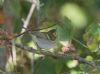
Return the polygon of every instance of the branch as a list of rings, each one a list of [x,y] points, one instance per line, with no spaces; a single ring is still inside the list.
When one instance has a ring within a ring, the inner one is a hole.
[[[26,33],[31,32],[38,31],[50,28],[56,26],[56,24],[53,25],[45,28],[40,29],[42,28],[39,28],[32,30],[29,29],[20,34],[17,35],[13,38],[16,38]]]
[[[87,45],[84,44],[78,40],[74,38],[72,39],[83,46],[83,47],[88,48]]]
[[[74,59],[78,60],[80,63],[84,63],[90,65],[94,67],[94,63],[90,61],[87,61],[83,58],[79,56],[76,55],[72,56],[74,55],[62,54],[56,53],[56,54],[49,51],[41,50],[42,51],[34,49],[33,48],[24,46],[20,44],[16,44],[16,47],[20,48],[26,51],[27,51],[38,54],[47,56],[55,58],[62,59],[66,58],[71,57]]]
[[[26,28],[27,28],[28,25],[32,16],[34,10],[37,4],[37,1],[36,0],[32,0],[32,4],[30,10],[26,19],[24,22],[23,27]],[[22,29],[21,33],[25,32],[25,29]]]
[[[5,74],[5,69],[4,71],[1,67],[0,69],[0,74],[3,73],[1,74]]]

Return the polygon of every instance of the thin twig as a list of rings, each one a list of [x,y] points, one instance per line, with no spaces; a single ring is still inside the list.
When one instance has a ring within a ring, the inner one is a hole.
[[[87,45],[84,44],[78,40],[74,38],[72,39],[83,46],[83,47],[88,48]]]
[[[1,74],[5,74],[5,71],[4,70],[0,68],[0,74],[3,73]]]
[[[87,61],[83,58],[79,56],[76,55],[72,56],[74,55],[62,54],[56,53],[58,54],[56,54],[49,51],[41,50],[41,51],[34,49],[33,48],[24,46],[20,44],[16,44],[16,47],[20,48],[26,51],[27,51],[38,54],[48,56],[55,58],[62,59],[69,57],[69,56],[73,58],[73,59],[77,59],[80,63],[83,63],[93,66],[93,62],[89,61]]]
[[[50,28],[56,26],[56,24],[53,25],[45,28],[39,28],[32,30],[29,29],[22,33],[15,36],[14,38],[20,37],[22,35],[26,33],[31,32],[38,31]]]
[[[32,2],[32,4],[30,10],[26,19],[24,22],[24,23],[23,27],[26,28],[27,28],[28,25],[32,16],[33,12],[34,11],[37,4],[36,2],[38,1],[34,0]],[[25,29],[22,29],[21,33],[25,32]]]
[[[30,31],[26,31],[29,23],[31,19],[31,18],[36,6],[37,6],[37,0],[32,0],[32,4],[30,10],[26,19],[26,20],[23,21],[24,25],[22,26],[25,28],[22,28],[21,34],[22,32],[21,36],[22,35],[27,32],[28,32]],[[32,74],[34,74],[34,68],[32,66]],[[31,65],[33,66],[33,61]],[[33,54],[34,56],[34,53]]]

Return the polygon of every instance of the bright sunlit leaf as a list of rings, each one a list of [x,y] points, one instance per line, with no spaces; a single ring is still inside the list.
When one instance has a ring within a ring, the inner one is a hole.
[[[86,32],[83,37],[84,37],[85,42],[86,40],[87,45],[90,50],[90,51],[95,52],[96,52],[100,49],[99,45],[100,47],[100,27],[99,23],[94,23],[92,24],[87,28]]]
[[[66,63],[66,64],[69,68],[73,68],[77,66],[78,64],[78,60],[71,60]]]
[[[92,61],[93,59],[93,57],[89,55],[87,56],[86,57],[87,62],[88,61]]]
[[[83,8],[80,8],[77,4],[71,3],[66,3],[66,4],[62,6],[61,11],[61,15],[64,17],[68,17],[66,18],[70,19],[73,24],[72,25],[77,28],[82,28],[87,25],[87,18],[85,12],[81,9]]]

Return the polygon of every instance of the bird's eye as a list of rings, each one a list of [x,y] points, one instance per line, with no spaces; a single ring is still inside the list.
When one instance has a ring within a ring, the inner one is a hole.
[[[57,38],[56,37],[55,29],[54,29],[48,32],[48,38],[53,41]]]

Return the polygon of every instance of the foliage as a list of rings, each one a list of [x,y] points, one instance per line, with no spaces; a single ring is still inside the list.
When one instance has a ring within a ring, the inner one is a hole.
[[[4,63],[6,68],[6,69],[3,70],[9,74],[13,73],[15,72],[19,74],[100,74],[100,45],[100,18],[97,17],[100,17],[100,1],[98,0],[90,0],[92,1],[86,0],[37,0],[34,3],[35,0],[0,0],[0,45],[1,50],[2,48],[7,50],[6,54],[3,55],[7,56],[6,59],[6,63]],[[32,13],[31,8],[33,5],[33,12],[31,16],[29,12],[31,11]]]

